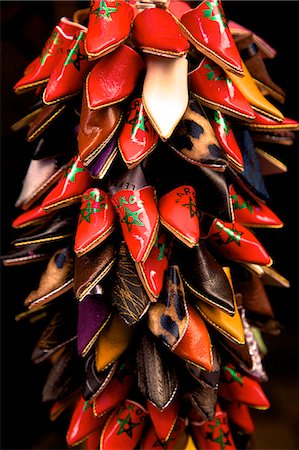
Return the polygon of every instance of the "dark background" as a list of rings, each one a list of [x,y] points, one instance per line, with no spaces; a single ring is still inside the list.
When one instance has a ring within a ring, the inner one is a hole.
[[[274,260],[274,267],[291,282],[291,289],[268,289],[276,317],[286,327],[280,337],[264,336],[269,351],[264,363],[270,379],[263,387],[273,406],[266,412],[254,411],[253,416],[256,424],[255,449],[297,449],[298,402],[297,365],[297,322],[298,316],[297,301],[298,205],[297,188],[298,160],[297,145],[290,147],[274,146],[270,149],[261,146],[288,165],[288,173],[266,178],[266,184],[272,199],[272,208],[286,225],[282,230],[258,230],[258,236]],[[23,301],[34,286],[37,276],[42,270],[33,264],[21,267],[1,268],[1,449],[50,449],[66,447],[63,434],[67,427],[67,418],[62,418],[53,424],[48,420],[49,406],[41,404],[41,393],[48,366],[34,366],[29,359],[39,334],[38,325],[28,325],[27,321],[16,323],[13,317],[23,309]],[[18,120],[30,105],[32,94],[16,95],[11,88],[22,75],[24,67],[38,55],[55,24],[63,15],[71,18],[74,10],[88,6],[88,2],[58,1],[23,2],[1,1],[1,184],[1,234],[2,254],[6,251],[15,234],[11,227],[11,222],[20,212],[14,208],[14,202],[19,194],[31,155],[32,147],[25,140],[25,132],[13,133],[10,129],[11,124]],[[284,106],[277,105],[287,117],[298,119],[298,1],[224,1],[224,7],[227,17],[249,28],[265,39],[278,53],[276,59],[267,61],[267,66],[274,81],[286,90],[287,98]]]

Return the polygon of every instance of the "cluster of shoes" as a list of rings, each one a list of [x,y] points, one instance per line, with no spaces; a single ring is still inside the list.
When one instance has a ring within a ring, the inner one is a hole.
[[[262,332],[279,334],[280,328],[266,293],[265,285],[288,287],[288,281],[271,267],[272,260],[251,228],[282,227],[282,223],[269,207],[270,200],[263,176],[284,172],[286,168],[280,161],[257,147],[257,143],[268,142],[291,145],[299,123],[287,118],[269,100],[283,104],[285,93],[270,79],[264,59],[275,57],[275,51],[260,37],[234,22],[227,22],[220,0],[196,2],[172,1],[124,1],[92,0],[89,9],[76,11],[72,21],[63,17],[55,27],[42,52],[26,69],[14,88],[17,94],[34,90],[34,105],[12,128],[17,131],[28,126],[27,140],[35,147],[16,206],[24,210],[13,222],[13,228],[27,231],[12,242],[11,250],[1,258],[4,265],[19,265],[43,261],[38,284],[25,300],[26,309],[17,316],[44,323],[44,330],[32,354],[34,364],[49,360],[52,365],[43,390],[43,401],[51,403],[50,419],[54,420],[65,411],[73,411],[66,439],[69,446],[81,444],[87,449],[113,450],[156,449],[224,449],[249,448],[254,427],[248,408],[267,409],[269,404],[260,384],[268,379],[262,362],[265,353]]]

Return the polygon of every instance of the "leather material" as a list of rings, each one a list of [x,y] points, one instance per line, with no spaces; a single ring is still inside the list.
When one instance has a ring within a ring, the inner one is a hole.
[[[27,136],[27,142],[31,142],[38,137],[58,118],[62,115],[66,108],[66,104],[62,104],[56,105],[44,105],[41,109],[38,115],[35,116],[33,121],[30,122],[28,131]]]
[[[84,299],[78,306],[77,338],[77,345],[78,353],[85,357],[86,355],[96,342],[97,338],[107,324],[111,317],[112,311],[109,301],[105,295],[101,293],[101,290],[96,286]]]
[[[244,403],[231,402],[227,401],[229,402],[225,402],[225,410],[228,416],[229,421],[230,421],[245,432],[249,434],[254,434],[254,425],[250,413],[249,409]]]
[[[12,223],[12,227],[16,229],[24,228],[25,227],[38,225],[44,221],[51,213],[52,212],[46,211],[39,205],[19,215]]]
[[[62,163],[56,158],[44,158],[39,160],[32,159],[29,164],[23,183],[21,191],[15,204],[16,207],[21,207],[25,210],[29,208],[39,199],[56,183],[63,173],[65,171],[66,165]]]
[[[146,186],[140,189],[126,189],[120,190],[113,195],[111,199],[116,211],[119,216],[122,232],[132,258],[137,262],[145,261],[151,250],[157,237],[158,229],[158,212],[155,199],[155,192],[153,187]]]
[[[242,304],[246,310],[274,319],[274,313],[266,292],[264,286],[264,284],[260,277],[256,274],[247,270],[243,270],[236,267],[233,272],[234,276],[234,280],[235,290],[242,295]]]
[[[219,442],[220,438],[222,443],[231,450],[236,450],[237,448],[235,445],[229,426],[226,412],[222,411],[218,403],[214,420],[206,422],[202,425],[192,424],[192,430],[191,432],[195,443],[197,447],[207,450],[220,450],[221,446]]]
[[[220,367],[218,359],[216,353],[214,346],[212,350],[213,362],[213,369],[210,373],[190,363],[186,362],[186,368],[189,374],[195,379],[197,383],[201,383],[215,389],[219,389],[218,388],[220,373]]]
[[[43,100],[45,104],[52,104],[66,100],[77,94],[82,90],[85,78],[94,65],[94,62],[89,61],[84,48],[84,44],[86,33],[86,29],[76,32],[73,39],[60,59],[52,72],[43,94]]]
[[[55,402],[51,408],[50,411],[49,417],[51,421],[55,421],[64,411],[71,407],[77,402],[80,394],[79,390],[75,390],[75,391],[71,393],[62,399]]]
[[[195,307],[200,313],[202,317],[220,333],[229,339],[238,344],[245,344],[245,338],[243,325],[237,306],[235,296],[234,298],[234,308],[235,312],[233,316],[230,316],[219,308],[211,305],[198,299],[196,299]],[[226,273],[229,281],[231,285],[230,273],[229,270],[226,269]]]
[[[68,165],[64,173],[61,177],[56,186],[47,194],[42,203],[42,207],[47,210],[59,209],[80,201],[83,192],[91,186],[92,180],[88,172],[85,168],[79,156],[74,156]]]
[[[102,57],[116,49],[129,35],[131,28],[133,16],[134,16],[132,7],[128,4],[124,2],[109,1],[107,4],[107,9],[102,9],[102,4],[100,0],[95,0],[91,6],[90,10],[87,35],[86,34],[85,49],[87,54],[90,59]]]
[[[92,401],[105,390],[108,384],[109,384],[117,369],[118,363],[117,361],[111,365],[105,370],[98,372],[96,368],[96,363],[95,352],[89,352],[87,356],[84,359],[84,367],[85,373],[83,395],[84,400],[90,401],[91,405],[93,404]]]
[[[202,382],[195,383],[189,387],[188,393],[185,397],[189,400],[196,412],[197,418],[200,422],[204,421],[213,420],[215,416],[216,405],[217,401],[217,393],[218,389],[210,386]]]
[[[255,131],[265,132],[290,130],[297,131],[299,130],[299,123],[291,118],[284,117],[283,121],[278,122],[267,116],[263,114],[256,112],[256,116],[254,120],[249,124],[248,123],[248,128]]]
[[[98,429],[97,431],[93,433],[84,441],[85,449],[88,450],[93,450],[97,448],[98,449],[100,445],[101,432]]]
[[[150,305],[150,300],[146,293],[138,276],[133,260],[132,260],[124,243],[122,243],[118,253],[118,259],[116,265],[116,271],[112,288],[112,304],[118,309],[118,313],[127,325],[133,325],[140,321],[141,319],[146,313]]]
[[[104,278],[107,276],[115,263],[118,249],[110,239],[100,246],[95,248],[91,251],[79,257],[75,257],[75,262],[74,293],[78,300],[83,300],[84,298],[91,290],[95,286]]]
[[[1,261],[4,266],[10,266],[27,264],[35,262],[38,262],[43,260],[48,259],[52,256],[53,252],[53,247],[46,244],[35,243],[21,247],[14,247],[8,251],[8,253],[0,256]]]
[[[232,80],[234,84],[249,102],[254,110],[268,116],[273,119],[281,122],[284,118],[283,114],[273,105],[265,98],[257,86],[255,82],[243,61],[242,63],[244,78],[236,75],[229,71],[226,71],[227,76]]]
[[[75,32],[82,29],[82,26],[68,20],[67,18],[63,17],[59,22],[52,32],[43,49],[40,55],[25,68],[23,77],[15,84],[14,89],[16,93],[21,93],[46,83],[59,60],[69,44],[72,40]]]
[[[69,427],[67,432],[66,439],[68,446],[73,446],[78,444],[88,437],[91,434],[97,430],[100,431],[104,426],[109,416],[105,415],[99,418],[93,416],[92,408],[92,404],[86,401],[81,397],[77,403],[71,419]]]
[[[156,434],[154,427],[150,427],[145,434],[141,442],[141,450],[148,450],[165,449],[165,446],[167,446],[167,450],[180,450],[185,447],[187,443],[188,437],[187,433],[185,431],[186,427],[185,423],[183,419],[179,417],[170,436],[166,442],[159,439]]]
[[[118,155],[117,140],[114,136],[108,144],[104,146],[100,153],[91,164],[88,169],[92,178],[99,179],[99,180],[103,179],[110,169]]]
[[[178,266],[170,265],[168,269],[167,276],[165,283],[165,294],[162,295],[160,300],[155,304],[151,305],[148,312],[148,326],[150,330],[156,337],[161,339],[164,344],[173,351],[179,344],[187,331],[189,320],[189,316],[185,296],[184,288]]]
[[[134,401],[127,399],[111,414],[102,432],[101,439],[101,444],[100,446],[101,450],[107,450],[115,448],[125,448],[129,450],[134,450],[142,435],[146,421],[147,413],[142,406]]]
[[[220,111],[215,110],[211,115],[210,122],[212,126],[215,133],[216,137],[220,144],[222,148],[226,153],[227,158],[237,172],[242,172],[244,168],[242,153],[236,140],[234,133],[232,129],[230,120]]]
[[[271,266],[272,260],[264,248],[251,231],[250,231],[242,225],[238,223],[231,224],[223,222],[217,219],[215,219],[213,223],[208,236],[209,240],[220,255],[225,258],[240,262],[239,261]]]
[[[251,196],[257,200],[260,200],[264,202],[270,199],[261,170],[259,159],[259,157],[255,151],[254,143],[248,131],[244,130],[241,134],[237,133],[237,139],[243,155],[244,166],[244,170],[242,174],[236,173],[233,169],[229,167],[229,172],[235,182]]]
[[[131,37],[133,45],[135,46],[145,53],[172,58],[183,56],[189,51],[189,45],[188,41],[182,32],[179,26],[170,13],[166,10],[154,8],[144,10],[137,15],[134,21],[134,26]]]
[[[187,329],[182,338],[174,350],[174,353],[178,356],[195,365],[208,371],[212,371],[213,367],[212,346],[209,334],[205,324],[200,315],[190,306],[188,307],[189,319]]]
[[[208,250],[202,241],[200,245],[191,250],[185,250],[182,246],[174,247],[174,251],[180,266],[183,279],[187,287],[197,298],[222,310],[227,314],[233,315],[235,311],[234,304],[234,295],[226,276],[221,266]]]
[[[69,246],[56,251],[50,260],[45,271],[43,273],[40,279],[39,284],[37,289],[32,291],[26,298],[24,303],[29,309],[39,307],[53,300],[69,290],[73,287],[74,276],[73,267],[73,258]]]
[[[278,174],[286,173],[288,169],[286,165],[279,160],[268,153],[256,147],[256,151],[259,159],[260,169],[263,176],[273,175]],[[254,135],[253,138],[254,140]]]
[[[149,401],[147,401],[147,410],[154,426],[157,437],[162,441],[167,441],[172,433],[178,417],[180,402],[178,398],[179,397],[175,397],[168,407],[161,411],[160,409],[155,406]]]
[[[118,128],[121,121],[121,108],[117,105],[108,106],[99,110],[91,110],[88,106],[86,98],[86,93],[84,90],[83,94],[78,135],[78,144],[79,154],[84,164],[89,165],[94,161],[110,142]]]
[[[176,18],[180,20],[183,14],[190,10],[191,9],[189,4],[185,1],[171,1],[168,5],[168,9]]]
[[[253,34],[249,34],[248,36],[240,36],[236,38],[236,43],[239,50],[248,70],[253,78],[254,78],[258,86],[265,95],[270,95],[274,99],[280,102],[280,103],[284,103],[286,93],[276,84],[272,80],[267,70],[262,53],[256,44],[255,45]]]
[[[171,254],[171,243],[164,232],[159,232],[155,242],[149,255],[145,262],[135,263],[138,274],[145,290],[151,301],[156,301],[162,291],[164,280],[164,275],[168,267],[170,252]]]
[[[187,12],[182,16],[180,22],[187,37],[201,54],[202,53],[212,59],[219,65],[232,71],[240,75],[243,73],[240,56],[238,50],[228,27],[225,15],[220,0],[212,2],[204,0],[201,4]]]
[[[193,187],[185,185],[186,186],[180,186],[161,197],[158,203],[158,207],[160,215],[160,222],[176,237],[189,247],[193,247],[198,244],[200,233],[197,204],[196,197],[196,193]]]
[[[141,97],[134,97],[130,103],[125,119],[119,134],[118,145],[121,155],[128,168],[133,168],[151,153],[156,147],[158,140],[158,136],[150,122],[143,105]]]
[[[42,399],[43,403],[50,402],[54,402],[62,399],[74,392],[75,390],[77,391],[82,381],[82,375],[80,367],[80,362],[76,353],[75,344],[72,342],[65,347],[62,353],[49,371],[44,387],[43,386]]]
[[[232,364],[227,364],[223,369],[223,378],[219,388],[219,395],[225,399],[230,401],[234,401],[245,404],[254,408],[263,409],[269,409],[270,404],[263,391],[259,383],[246,375],[242,375]]]
[[[120,363],[111,380],[108,384],[106,388],[94,398],[93,403],[93,412],[94,416],[98,417],[102,416],[106,412],[110,410],[115,407],[128,397],[128,395],[133,384],[133,378],[130,365],[127,363]]]
[[[238,193],[232,184],[230,187],[230,193],[234,210],[235,220],[239,223],[245,226],[252,227],[262,227],[279,228],[283,226],[283,224],[279,218],[272,212],[270,208],[265,205],[261,202],[256,203],[248,197],[245,192],[242,196],[239,191]]]
[[[139,77],[144,68],[144,64],[142,58],[132,48],[122,44],[113,53],[103,57],[98,61],[91,71],[86,80],[86,94],[88,107],[91,109],[98,109],[120,102],[129,96],[133,91],[137,83]]]
[[[146,58],[146,73],[143,85],[142,101],[146,112],[154,128],[162,140],[167,140],[171,135],[187,109],[188,103],[188,92],[187,77],[188,63],[186,57],[170,58],[148,55]],[[172,93],[176,92],[175,97]]]
[[[96,353],[96,369],[100,371],[104,370],[120,357],[129,346],[133,336],[134,328],[128,326],[119,315],[115,314],[112,317],[106,327],[101,331],[97,340],[95,349]]]
[[[54,314],[54,315],[42,333],[36,345],[32,354],[31,359],[35,364],[41,363],[51,357],[55,352],[69,343],[76,339],[76,330],[75,323],[76,317],[72,317],[71,313],[66,314],[66,311],[61,310]]]
[[[189,73],[190,89],[196,98],[207,107],[217,110],[234,117],[247,121],[253,120],[255,116],[253,109],[251,107],[249,102],[240,91],[231,79],[227,77],[224,71],[212,61],[205,57],[196,69]]]
[[[59,214],[54,216],[54,218],[50,217],[48,219],[45,223],[39,225],[29,232],[16,239],[11,243],[17,247],[21,246],[33,244],[39,244],[44,243],[51,244],[55,242],[57,243],[65,240],[70,237],[73,233],[74,221],[74,217],[64,217]]]
[[[159,146],[159,151],[155,152],[146,160],[147,164],[147,171],[160,182],[156,183],[158,198],[167,192],[171,187],[175,188],[178,183],[192,185],[200,197],[200,211],[221,219],[227,221],[232,221],[233,215],[232,207],[226,179],[223,173],[215,171],[209,168],[198,166],[197,170],[191,170],[189,163],[182,159],[166,145],[161,144],[161,149]],[[171,173],[169,170],[169,162],[171,159]]]
[[[173,400],[178,390],[178,379],[170,357],[169,353],[165,353],[165,350],[159,347],[154,339],[150,336],[144,333],[138,343],[136,358],[137,368],[137,380],[138,388],[142,395],[161,411],[168,407]]]
[[[188,107],[179,125],[169,141],[169,144],[174,151],[180,156],[190,163],[199,166],[204,166],[219,171],[224,171],[227,165],[227,163],[221,150],[217,139],[209,121],[205,115],[201,106],[195,99],[190,99]]]
[[[102,243],[113,231],[115,227],[115,219],[116,215],[112,204],[110,198],[106,192],[101,189],[96,188],[92,188],[86,191],[85,191],[82,197],[79,219],[75,237],[74,250],[77,255],[81,255],[91,250],[96,246]]]

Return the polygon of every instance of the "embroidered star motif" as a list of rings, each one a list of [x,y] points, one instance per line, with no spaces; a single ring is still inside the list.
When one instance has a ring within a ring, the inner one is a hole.
[[[126,433],[131,439],[133,436],[132,432],[134,428],[140,425],[140,422],[135,423],[133,422],[130,414],[129,414],[123,419],[117,419],[117,421],[119,425],[119,429],[116,434],[119,435],[123,433]]]
[[[117,12],[118,10],[117,5],[118,7],[118,2],[115,6],[117,7],[109,7],[105,1],[103,0],[101,0],[99,7],[91,11],[91,14],[95,14],[97,21],[100,19],[105,19],[103,20],[111,21],[112,20],[111,15],[113,12]]]
[[[238,195],[236,194],[235,194],[231,196],[231,197],[233,201],[233,208],[236,210],[240,209],[240,210],[244,209],[248,209],[252,215],[253,212],[253,208],[252,205],[248,202],[244,200],[242,204],[239,203]]]
[[[64,66],[68,65],[69,64],[73,64],[75,68],[79,71],[80,71],[81,60],[82,61],[87,59],[87,55],[83,53],[80,52],[80,41],[83,40],[84,34],[85,33],[81,32],[80,33],[73,48],[67,50],[68,56],[64,62]]]
[[[231,383],[235,381],[241,385],[243,385],[243,378],[238,372],[231,368],[227,366],[222,367],[230,374],[232,378],[228,382],[226,379],[226,382]]]
[[[229,244],[230,242],[234,242],[238,245],[241,246],[241,237],[243,234],[243,232],[239,232],[238,230],[232,228],[232,229],[225,227],[222,223],[218,222],[217,221],[216,226],[219,230],[221,230],[218,232],[213,234],[212,237],[215,237],[218,244]],[[220,235],[220,231],[221,231],[223,230],[228,236],[228,237],[226,241],[224,241]]]
[[[142,208],[136,211],[132,211],[128,208],[125,205],[124,207],[124,212],[125,214],[122,220],[121,221],[122,223],[126,223],[129,231],[131,231],[133,225],[142,226],[144,226],[143,222],[139,219],[139,215],[143,212],[143,209]]]
[[[84,172],[84,168],[80,168],[76,166],[76,162],[72,162],[68,167],[66,170],[64,177],[64,178],[68,178],[73,184],[75,182],[75,178],[77,174],[77,173]]]
[[[142,103],[137,100],[134,103],[134,104],[133,108],[130,108],[127,123],[131,125],[132,125],[131,135],[136,135],[136,134],[139,128],[140,129],[145,132],[149,132],[149,131],[146,125],[148,121],[148,117],[144,117],[144,109]],[[129,120],[130,115],[131,117],[131,112],[135,112],[134,116],[133,118]]]
[[[197,211],[197,209],[196,205],[193,200],[191,196],[189,196],[189,203],[186,203],[181,206],[189,208],[189,210],[191,218],[192,218],[196,215]]]
[[[58,47],[61,45],[61,39],[57,31],[54,31],[48,40],[42,53],[40,56],[40,61],[41,65],[44,65],[48,57],[60,52],[61,54],[61,48]]]
[[[219,5],[219,0],[213,0],[211,1],[207,1],[206,4],[209,8],[205,10],[203,10],[204,14],[204,17],[217,22],[220,28],[220,31],[222,34],[227,26],[227,24],[224,13]]]
[[[227,122],[227,121],[224,116],[221,116],[219,111],[214,111],[214,120],[220,125],[221,125],[226,135],[228,135],[231,128],[230,127]]]
[[[85,401],[84,403],[83,410],[84,411],[88,410],[92,405],[89,401]]]
[[[216,419],[215,425],[209,424],[211,425],[208,425],[211,430],[211,432],[206,433],[206,439],[207,439],[213,442],[219,443],[221,450],[225,450],[226,446],[231,446],[231,444],[229,440],[229,432],[224,432],[220,426],[221,424],[219,419]],[[218,431],[219,431],[219,436],[213,434]]]

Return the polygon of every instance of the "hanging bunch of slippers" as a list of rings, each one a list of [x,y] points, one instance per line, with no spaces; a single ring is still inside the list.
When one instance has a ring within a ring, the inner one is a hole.
[[[270,79],[265,62],[276,53],[263,39],[236,23],[227,21],[220,0],[194,2],[155,0],[126,1],[91,0],[89,9],[76,11],[72,20],[63,17],[55,27],[41,53],[26,69],[14,88],[17,94],[33,90],[33,106],[13,127],[15,131],[28,126],[27,138],[34,148],[16,206],[24,210],[11,225],[21,232],[2,261],[5,266],[42,262],[36,288],[25,298],[25,308],[16,319],[34,319],[44,324],[44,331],[37,341],[32,357],[33,363],[52,362],[43,390],[43,401],[50,404],[50,419],[54,420],[65,411],[73,411],[66,438],[69,447],[82,444],[85,449],[117,450],[184,449],[231,449],[248,447],[254,429],[249,408],[268,409],[269,403],[260,384],[268,379],[262,363],[265,350],[261,333],[279,334],[281,326],[275,319],[264,285],[287,287],[289,282],[272,267],[272,258],[259,240],[257,227],[282,227],[282,222],[269,207],[270,200],[263,176],[284,172],[286,168],[281,162],[258,147],[263,141],[291,145],[299,124],[283,115],[271,101],[283,103],[286,93]]]

